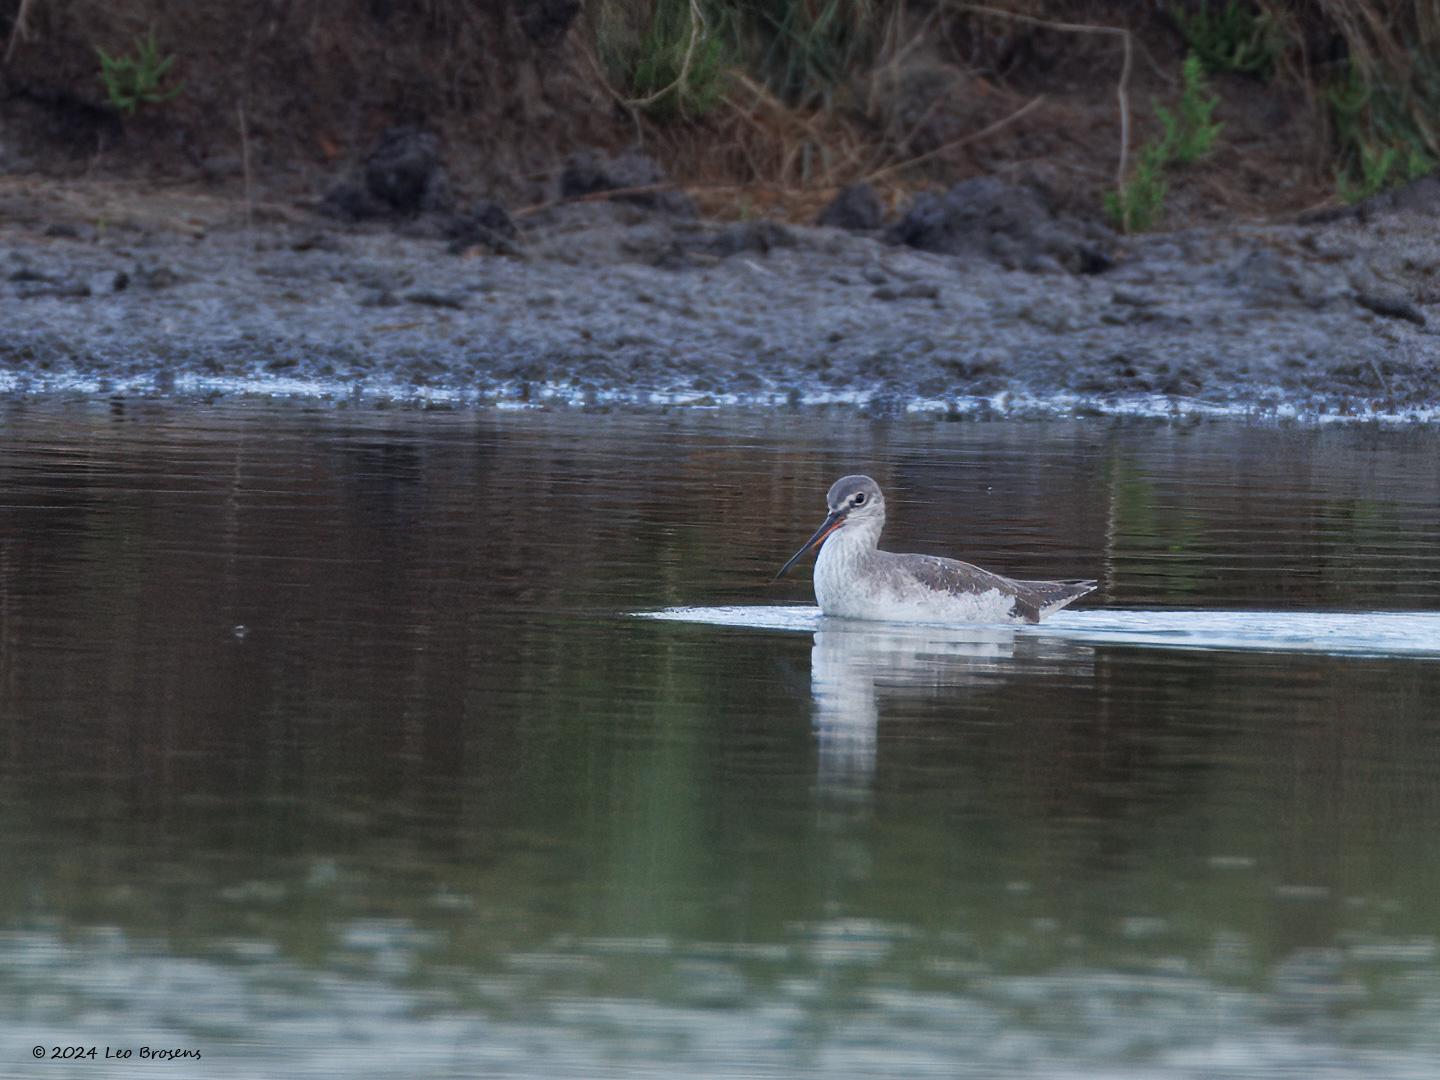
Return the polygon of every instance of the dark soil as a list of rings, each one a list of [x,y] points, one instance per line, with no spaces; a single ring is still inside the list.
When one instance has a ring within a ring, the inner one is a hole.
[[[851,402],[882,410],[921,407],[985,413],[1238,409],[1307,414],[1429,416],[1440,399],[1440,348],[1429,324],[1440,311],[1440,185],[1427,180],[1403,197],[1318,223],[1203,229],[1123,240],[1090,230],[1082,238],[1105,245],[1104,265],[1067,268],[1052,252],[1066,220],[1038,200],[1015,198],[1031,218],[993,217],[990,234],[966,217],[970,240],[952,253],[917,250],[892,234],[758,222],[723,225],[628,202],[581,200],[520,217],[509,255],[485,245],[455,249],[444,214],[349,226],[304,208],[101,183],[9,181],[0,184],[0,289],[5,311],[0,367],[11,392],[162,393],[275,392],[482,403]]]

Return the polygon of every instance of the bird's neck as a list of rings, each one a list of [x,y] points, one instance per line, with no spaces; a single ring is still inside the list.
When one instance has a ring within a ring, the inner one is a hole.
[[[833,558],[848,559],[858,559],[876,551],[883,526],[883,519],[872,519],[861,521],[849,521],[834,532],[824,542],[822,554]]]

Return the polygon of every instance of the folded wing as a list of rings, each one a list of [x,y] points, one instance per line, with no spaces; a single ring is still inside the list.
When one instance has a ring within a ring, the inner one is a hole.
[[[1014,580],[965,562],[936,556],[908,554],[896,556],[903,570],[927,588],[959,595],[978,596],[995,590],[1014,599],[1014,613],[1029,622],[1036,622],[1096,588],[1095,580],[1035,581]]]

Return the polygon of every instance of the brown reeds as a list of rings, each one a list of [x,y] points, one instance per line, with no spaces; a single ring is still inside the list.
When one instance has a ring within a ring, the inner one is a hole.
[[[777,57],[774,48],[747,68],[739,56],[724,74],[724,86],[713,109],[695,124],[641,123],[641,133],[707,208],[720,209],[729,192],[736,195],[735,214],[784,207],[787,214],[807,213],[845,185],[865,180],[893,191],[911,182],[914,174],[1019,121],[1042,103],[1043,98],[1019,99],[1000,119],[918,152],[910,148],[917,133],[941,109],[957,105],[938,96],[920,115],[901,118],[889,112],[907,60],[928,44],[926,38],[941,14],[939,6],[913,21],[903,0],[882,9],[853,0],[846,4],[816,2],[817,21],[841,35],[834,22],[841,10],[853,21],[842,29],[847,42],[864,41],[868,49],[850,48],[848,70],[826,67],[811,57]],[[638,114],[659,96],[677,89],[673,84],[643,99],[612,90],[616,101]],[[809,71],[815,81],[800,86],[795,80],[796,71]]]

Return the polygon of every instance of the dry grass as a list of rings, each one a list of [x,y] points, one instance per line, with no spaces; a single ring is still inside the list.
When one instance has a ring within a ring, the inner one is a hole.
[[[845,12],[865,19],[871,52],[853,55],[848,75],[811,92],[788,92],[764,76],[770,67],[738,56],[716,110],[683,130],[646,127],[643,137],[694,191],[739,191],[730,213],[756,213],[776,206],[809,210],[843,185],[863,180],[877,181],[891,198],[910,188],[993,168],[1002,148],[1041,143],[1073,155],[1077,139],[1062,127],[1067,109],[1099,116],[1100,96],[1108,82],[1112,105],[1110,129],[1089,125],[1087,151],[1064,167],[1088,176],[1093,201],[1108,185],[1093,178],[1107,152],[1112,178],[1127,175],[1127,154],[1145,132],[1131,133],[1132,107],[1143,129],[1153,100],[1175,92],[1186,47],[1179,24],[1160,8],[1114,0],[932,0],[911,4],[899,0],[884,7],[853,4]],[[1277,32],[1276,76],[1269,85],[1237,76],[1221,88],[1233,106],[1269,111],[1277,101],[1300,113],[1279,147],[1251,136],[1248,161],[1226,153],[1193,181],[1209,192],[1234,191],[1237,211],[1288,204],[1256,195],[1257,171],[1274,170],[1277,190],[1308,204],[1373,148],[1396,147],[1412,171],[1440,158],[1440,31],[1440,0],[1254,0],[1257,12],[1269,17]],[[1331,99],[1341,78],[1360,79],[1368,96],[1358,124],[1342,132]],[[932,92],[918,113],[901,90],[906,79],[925,66],[954,72],[953,84]],[[918,147],[919,132],[966,113],[969,125]],[[1064,37],[1094,37],[1094,45],[1054,43]],[[626,0],[633,19],[652,0]],[[1239,170],[1233,185],[1214,173]],[[1176,0],[1195,11],[1207,0]],[[710,0],[712,8],[748,0]],[[811,11],[827,6],[825,0],[809,0]],[[1237,137],[1247,125],[1230,122]],[[1398,165],[1389,182],[1403,178]]]
[[[585,17],[557,40],[538,44],[529,21],[547,5],[456,0],[291,0],[177,5],[165,0],[11,0],[15,12],[4,47],[6,84],[58,89],[82,102],[104,103],[94,48],[121,49],[153,28],[162,52],[174,52],[186,92],[134,126],[151,125],[154,138],[134,141],[136,162],[197,161],[219,154],[244,155],[257,178],[291,174],[296,163],[322,169],[363,153],[380,130],[397,123],[424,124],[444,134],[456,177],[526,204],[547,197],[542,189],[566,154],[584,146],[642,141],[702,203],[736,215],[773,213],[806,218],[844,184],[870,179],[895,201],[914,188],[989,171],[1047,170],[1095,207],[1132,145],[1148,137],[1152,100],[1173,95],[1186,45],[1166,6],[1111,0],[586,0]],[[1226,151],[1193,182],[1207,191],[1234,190],[1246,210],[1314,196],[1314,186],[1287,172],[1269,197],[1259,178],[1267,169],[1301,170],[1328,186],[1344,155],[1328,93],[1352,72],[1367,91],[1357,130],[1377,145],[1411,139],[1440,161],[1440,44],[1440,0],[1256,0],[1282,35],[1276,77],[1270,85],[1239,76],[1218,82],[1228,134],[1244,150]],[[667,84],[636,93],[600,54],[601,27],[626,50],[639,47],[658,3],[695,14],[680,49],[680,73],[689,78],[702,40],[722,37],[727,59],[704,114],[661,115],[651,108],[675,91]],[[1263,131],[1278,109],[1287,115],[1283,139]],[[1132,72],[1125,77],[1125,44],[1133,45]],[[239,113],[247,118],[244,140],[235,129]],[[1203,0],[1172,0],[1195,11]]]
[[[1048,21],[1030,13],[1042,5],[1022,0],[998,7],[941,0],[920,6],[812,0],[819,25],[832,26],[844,15],[844,43],[865,42],[866,48],[824,48],[812,36],[796,35],[795,48],[806,55],[777,58],[774,42],[763,55],[737,53],[714,109],[696,123],[677,125],[637,118],[643,140],[664,159],[671,173],[708,208],[730,217],[781,211],[787,217],[808,217],[847,183],[874,183],[890,201],[937,179],[980,172],[969,152],[973,146],[1032,119],[1045,103],[1045,95],[1010,93],[974,75],[950,41],[956,20],[1009,21],[1066,34],[1099,35],[1114,41],[1111,77],[1117,120],[1110,153],[1122,174],[1128,143],[1128,81],[1131,64],[1130,34],[1122,27]],[[591,21],[634,26],[643,15],[643,0],[594,0]],[[821,60],[844,53],[849,66],[841,70]],[[796,71],[809,72],[810,84],[796,85]],[[628,105],[642,104],[616,89],[615,97]],[[718,32],[723,20],[711,14],[710,32]],[[605,7],[623,2],[623,17]]]

